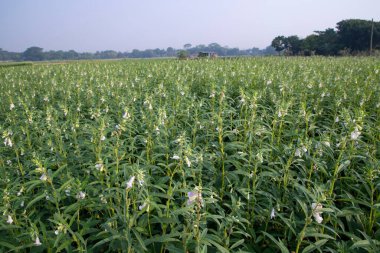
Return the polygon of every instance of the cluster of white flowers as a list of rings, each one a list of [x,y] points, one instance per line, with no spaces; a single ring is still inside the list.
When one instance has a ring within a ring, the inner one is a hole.
[[[7,146],[12,147],[13,145],[13,144],[10,138],[8,137],[7,136],[4,140],[4,145]]]
[[[302,157],[303,155],[304,154],[308,151],[306,147],[304,146],[300,147],[302,148],[297,148],[294,155],[297,157]]]
[[[122,118],[126,120],[130,119],[131,116],[130,115],[128,111],[126,110],[123,115]]]
[[[82,200],[85,199],[86,195],[86,193],[82,191],[81,191],[77,193],[76,197],[78,200]]]
[[[145,100],[143,104],[148,107],[149,110],[152,110],[153,108],[151,102],[149,100]]]
[[[105,169],[104,165],[100,160],[99,162],[95,164],[95,167],[98,171],[103,172],[105,171]]]
[[[10,110],[12,110],[16,107],[15,106],[12,102],[10,105]]]
[[[10,130],[6,131],[3,132],[4,145],[7,146],[12,147],[13,145],[13,141],[12,143],[11,137],[13,134],[14,133]]]
[[[65,235],[67,231],[67,230],[63,224],[59,224],[57,228],[54,233],[56,234],[54,235],[58,235],[63,232]]]
[[[191,205],[195,203],[202,206],[203,208],[204,204],[204,200],[203,200],[200,187],[195,187],[195,189],[194,190],[187,193],[188,197],[187,205]]]
[[[137,181],[139,185],[139,186],[143,186],[144,182],[145,184],[145,180],[144,178],[145,176],[143,171],[141,170],[140,169],[137,173]],[[132,175],[128,181],[127,180],[126,188],[127,190],[132,188],[135,180],[136,180],[136,176],[134,174],[133,177]]]

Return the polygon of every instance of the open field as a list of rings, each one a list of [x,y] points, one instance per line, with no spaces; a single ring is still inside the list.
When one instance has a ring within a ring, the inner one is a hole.
[[[166,60],[135,60],[23,66],[0,68],[0,131],[2,135],[0,146],[0,229],[0,252],[297,252],[380,252],[380,60],[375,58],[275,58],[224,59],[188,61]]]

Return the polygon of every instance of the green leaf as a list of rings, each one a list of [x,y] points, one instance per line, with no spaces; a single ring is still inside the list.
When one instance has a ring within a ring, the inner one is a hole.
[[[304,253],[308,253],[320,248],[322,246],[329,240],[325,239],[321,239],[323,240],[316,241],[316,242],[311,244],[304,248],[305,249],[301,252]]]
[[[16,251],[16,247],[13,245],[9,243],[4,241],[0,241],[0,245],[12,250],[12,251]]]
[[[286,247],[281,240],[277,240],[271,235],[265,232],[263,232],[263,234],[273,241],[279,248],[280,249],[282,253],[289,253],[289,251]]]
[[[242,239],[238,241],[233,244],[230,248],[230,250],[231,250],[239,246],[244,243],[244,241],[246,240]]]
[[[223,247],[223,246],[212,240],[207,241],[214,246],[220,251],[218,252],[226,253],[228,253],[231,252],[227,249]]]
[[[376,240],[372,240],[373,243],[372,243],[368,240],[360,240],[356,242],[350,247],[351,249],[360,248],[367,249],[374,245],[375,244],[376,246],[380,246],[380,242]]]
[[[132,229],[133,232],[141,247],[146,251],[147,251],[147,249],[144,242],[139,233],[139,232],[134,229]]]
[[[45,193],[43,193],[41,194],[28,203],[28,204],[25,209],[27,209],[34,205],[34,204],[42,199],[46,198],[46,197]]]
[[[112,236],[111,236],[100,241],[95,244],[91,249],[92,250],[97,247],[109,242],[114,240],[118,240],[123,238],[123,236],[119,234],[117,234]]]

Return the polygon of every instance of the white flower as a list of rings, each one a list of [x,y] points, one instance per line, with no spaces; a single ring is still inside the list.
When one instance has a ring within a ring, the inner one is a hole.
[[[260,163],[263,163],[263,155],[261,151],[260,152],[256,154],[256,157]]]
[[[196,190],[188,192],[188,198],[187,205],[190,205],[194,203],[194,202],[199,203],[200,203],[202,207],[203,205],[203,201],[202,196],[200,191]]]
[[[270,219],[274,219],[276,217],[275,213],[275,209],[273,208],[272,208],[270,216]]]
[[[103,135],[100,140],[103,141],[107,138]]]
[[[144,209],[147,205],[147,204],[145,201],[142,205],[138,205],[140,206],[138,207],[140,211]]]
[[[13,145],[13,144],[10,138],[8,137],[7,136],[4,140],[4,145],[7,146],[12,147]]]
[[[34,245],[37,246],[43,245],[42,244],[40,241],[39,237],[37,236],[35,240],[35,241]]]
[[[46,174],[45,173],[41,175],[40,180],[45,181],[47,181],[48,178]]]
[[[351,139],[353,140],[357,140],[361,133],[356,126],[355,129],[352,133],[351,131]]]
[[[135,176],[132,176],[127,183],[127,185],[126,189],[128,189],[132,188],[135,178]]]
[[[185,94],[185,92],[181,91],[180,93],[183,97]]]
[[[323,208],[322,204],[318,203],[312,203],[311,208],[312,206],[312,214],[314,218],[317,223],[321,223],[323,220],[323,218],[321,216],[322,212],[321,209]]]
[[[101,201],[103,204],[107,204],[108,203],[106,198],[105,198],[103,194],[102,194],[99,196]]]
[[[129,119],[130,118],[130,114],[126,111],[123,115],[122,117],[125,119]]]
[[[181,158],[177,155],[173,155],[172,159],[177,160],[179,160]]]
[[[191,167],[191,162],[187,156],[185,156],[185,161],[188,167]]]
[[[10,110],[12,110],[16,107],[15,106],[12,102],[10,105]]]
[[[330,142],[326,141],[324,141],[323,144],[328,147],[330,147]]]
[[[85,198],[86,194],[85,192],[80,191],[76,196],[77,199],[79,200],[83,200]]]
[[[101,163],[97,163],[95,166],[96,169],[102,172],[104,171],[104,165]]]
[[[57,235],[59,234],[59,230],[55,230],[54,234],[55,232],[55,235]]]
[[[209,97],[210,98],[214,98],[215,96],[215,92],[212,92]]]
[[[297,148],[294,155],[298,157],[302,157],[301,150],[298,148]]]
[[[11,216],[9,215],[8,214],[7,221],[8,224],[12,224],[13,222],[13,220]]]

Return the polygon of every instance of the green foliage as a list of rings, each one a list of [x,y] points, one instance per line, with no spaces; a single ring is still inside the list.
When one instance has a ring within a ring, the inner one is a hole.
[[[216,59],[212,61],[138,60],[57,64],[35,64],[31,66],[0,68],[1,91],[0,96],[0,202],[0,252],[298,252],[378,252],[380,245],[379,199],[380,133],[380,61],[374,58],[274,58]]]
[[[183,50],[182,50],[177,53],[177,57],[182,60],[185,59],[187,59],[188,55],[187,51]]]
[[[353,51],[361,51],[368,50],[370,45],[371,31],[372,25],[372,21],[363,20],[357,19],[349,19],[341,21],[337,24],[338,33],[340,41],[343,47],[348,48]],[[373,48],[380,48],[380,22],[374,22],[373,37]]]
[[[297,55],[301,54],[306,55],[322,55],[327,56],[342,55],[347,55],[350,53],[358,54],[360,52],[368,52],[370,45],[372,25],[373,23],[373,49],[380,48],[380,22],[374,22],[365,20],[353,19],[344,20],[337,23],[337,30],[329,28],[324,31],[315,31],[316,34],[309,35],[304,39],[300,39],[296,36],[291,36],[287,37],[283,36],[278,36],[274,38],[271,45],[279,52],[282,52],[287,55]]]

